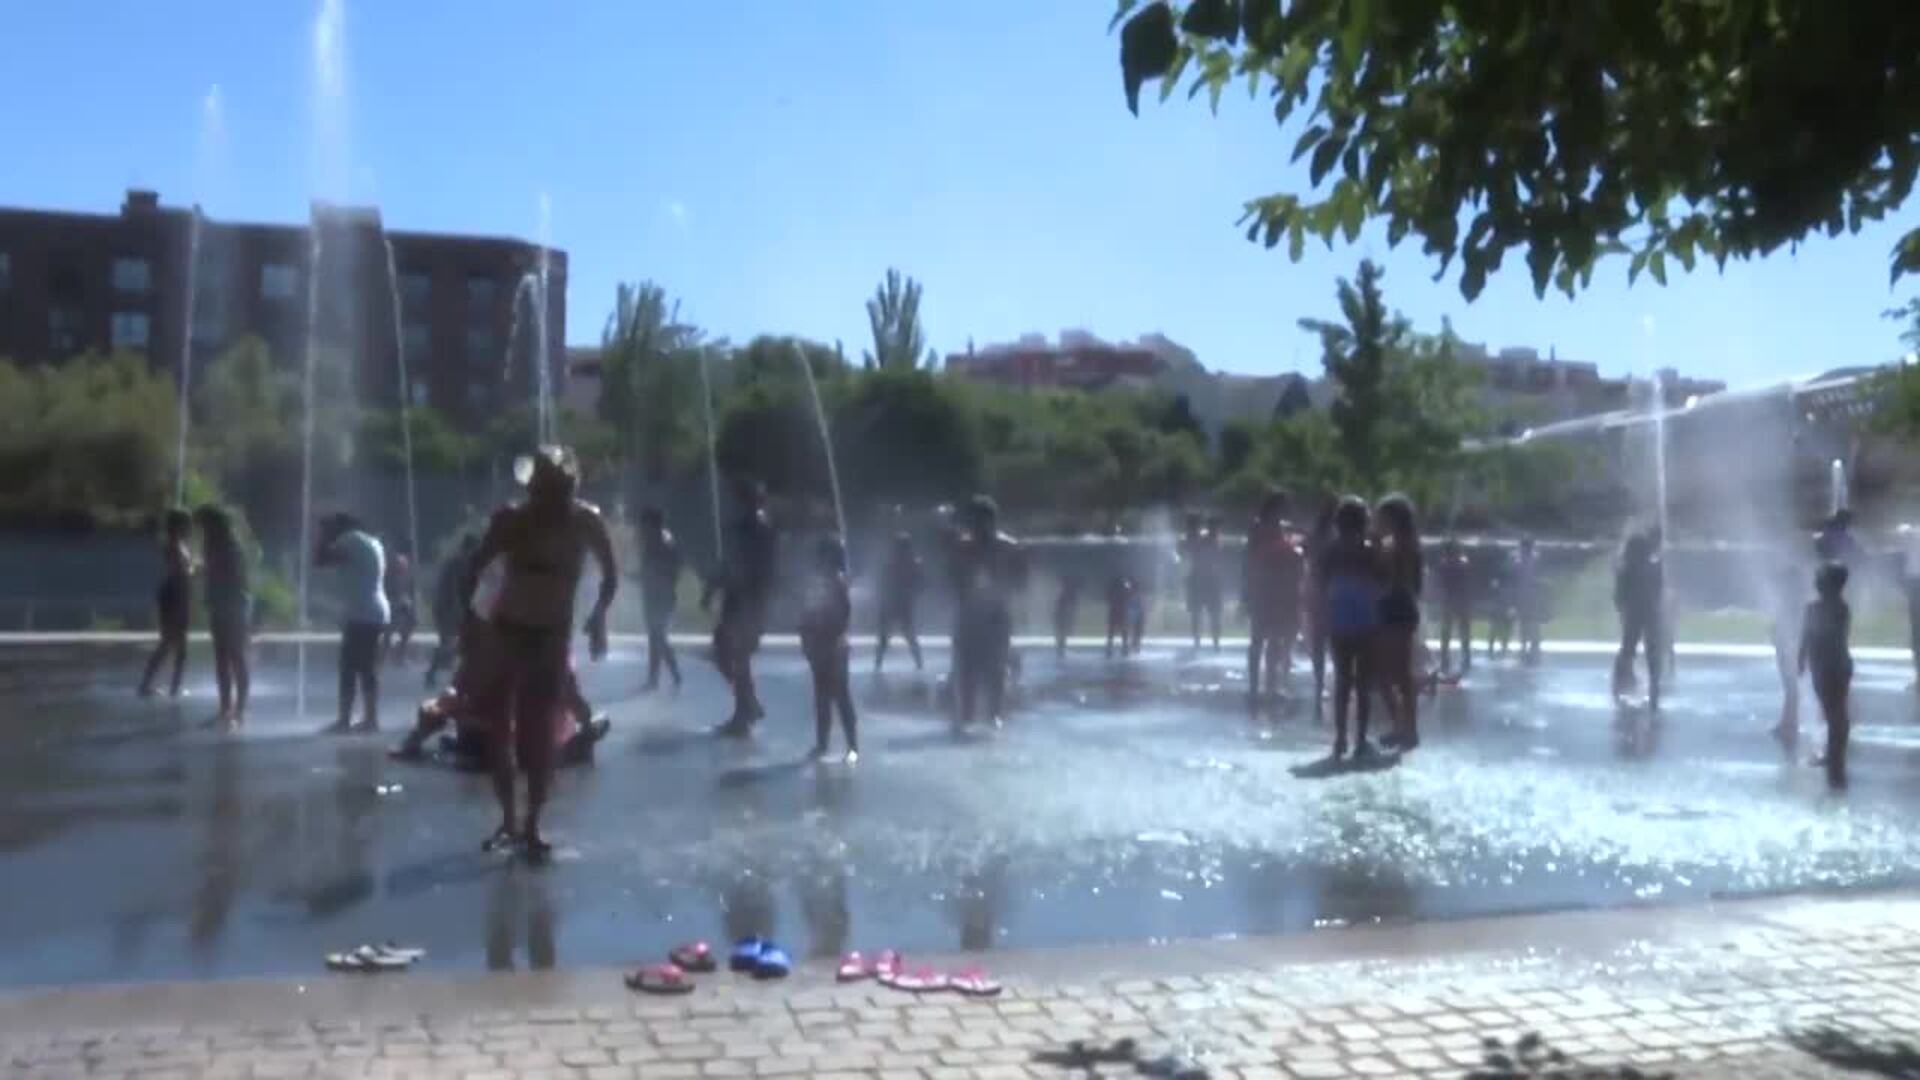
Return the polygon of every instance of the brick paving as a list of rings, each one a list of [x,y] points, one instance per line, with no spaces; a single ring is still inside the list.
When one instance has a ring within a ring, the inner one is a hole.
[[[798,1076],[993,1080],[997,1078],[1155,1075],[1137,1063],[1070,1063],[1069,1044],[1134,1039],[1143,1059],[1172,1053],[1218,1077],[1262,1078],[1616,1076],[1737,1077],[1920,1076],[1920,1051],[1900,1049],[1920,1031],[1920,893],[1853,899],[1761,901],[1694,909],[1533,916],[1169,946],[997,953],[987,957],[1008,986],[998,999],[906,995],[869,984],[835,986],[826,972],[807,967],[785,984],[758,984],[724,973],[705,977],[690,997],[629,995],[613,972],[455,977],[408,975],[71,989],[0,996],[0,1058],[8,1078],[460,1077],[495,1080]],[[1489,1038],[1502,1041],[1504,1058],[1490,1062]]]

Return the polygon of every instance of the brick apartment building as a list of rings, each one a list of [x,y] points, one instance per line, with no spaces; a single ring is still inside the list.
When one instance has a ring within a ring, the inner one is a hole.
[[[539,334],[538,295],[528,279],[540,267],[541,247],[515,239],[388,231],[375,209],[314,205],[308,225],[225,223],[200,215],[196,208],[163,206],[154,192],[130,190],[117,215],[0,208],[0,357],[35,365],[91,351],[130,350],[145,353],[156,367],[177,373],[188,349],[197,364],[208,362],[230,343],[249,335],[265,340],[278,364],[297,370],[306,347],[309,305],[318,312],[318,341],[352,355],[356,394],[363,403],[396,405],[401,394],[397,346],[404,344],[413,404],[432,406],[462,427],[480,427],[507,403],[530,401]],[[556,397],[566,378],[565,323],[566,255],[549,249],[544,329]],[[309,276],[317,269],[320,288],[311,294]],[[189,282],[193,291],[191,327],[187,326]],[[398,285],[388,274],[388,242]]]

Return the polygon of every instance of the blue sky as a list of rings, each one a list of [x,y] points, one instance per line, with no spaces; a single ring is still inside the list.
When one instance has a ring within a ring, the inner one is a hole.
[[[1370,253],[1387,264],[1389,301],[1428,328],[1449,314],[1463,336],[1495,345],[1529,345],[1621,372],[1665,364],[1742,384],[1897,355],[1896,327],[1878,314],[1915,288],[1889,292],[1885,270],[1896,227],[1808,245],[1797,255],[1626,287],[1624,263],[1602,269],[1580,300],[1535,300],[1523,271],[1501,274],[1471,306],[1410,244],[1392,251],[1377,237],[1294,262],[1245,241],[1235,222],[1243,198],[1286,185],[1290,144],[1264,106],[1230,92],[1218,117],[1180,98],[1131,118],[1121,99],[1109,0],[881,4],[868,0],[742,0],[712,4],[577,0],[554,4],[492,0],[344,0],[342,107],[316,110],[315,0],[0,1],[0,68],[15,91],[0,112],[0,204],[115,210],[124,186],[143,185],[227,219],[298,221],[311,194],[378,203],[394,228],[538,235],[540,194],[551,197],[553,241],[570,252],[569,341],[596,342],[617,282],[655,278],[683,301],[683,314],[727,337],[784,331],[866,347],[864,301],[889,265],[920,278],[930,339],[941,351],[1077,326],[1114,339],[1158,330],[1192,347],[1210,367],[1261,374],[1318,365],[1296,318],[1331,313],[1333,281]],[[217,84],[219,124],[206,123],[205,98]]]

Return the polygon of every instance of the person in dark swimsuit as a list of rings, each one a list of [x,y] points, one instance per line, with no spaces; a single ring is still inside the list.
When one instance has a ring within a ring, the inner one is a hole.
[[[1348,706],[1351,701],[1355,716],[1354,758],[1363,760],[1374,752],[1367,738],[1374,686],[1373,667],[1383,591],[1380,560],[1368,536],[1369,517],[1366,502],[1350,495],[1340,501],[1335,512],[1333,539],[1323,548],[1312,578],[1317,593],[1313,601],[1322,615],[1334,675],[1333,700],[1336,736],[1331,757],[1337,760],[1348,752]]]
[[[1052,619],[1057,658],[1064,659],[1068,641],[1077,620],[1082,584],[1082,579],[1076,574],[1069,572],[1062,575],[1053,606]]]
[[[1404,495],[1391,495],[1381,500],[1375,511],[1375,521],[1381,530],[1375,546],[1381,561],[1384,589],[1376,635],[1375,680],[1393,721],[1393,729],[1382,741],[1383,745],[1408,751],[1419,745],[1417,718],[1419,676],[1416,645],[1420,623],[1420,599],[1424,583],[1424,562],[1412,503]]]
[[[1137,591],[1137,583],[1126,573],[1115,573],[1109,580],[1106,587],[1106,631],[1105,654],[1108,659],[1113,658],[1117,641],[1120,656],[1124,658],[1131,654],[1131,618]]]
[[[956,635],[954,645],[954,673],[957,726],[963,729],[973,724],[977,699],[985,696],[988,719],[996,725],[1002,722],[1007,680],[1011,663],[1012,609],[1013,594],[1026,582],[1026,558],[1018,542],[997,527],[997,506],[985,495],[977,495],[967,505],[958,530],[953,536],[951,565],[956,596]]]
[[[498,558],[504,569],[500,592],[488,617],[503,656],[502,706],[492,725],[491,765],[502,821],[485,845],[490,848],[519,842],[529,859],[540,861],[550,852],[538,828],[552,779],[553,745],[549,718],[566,699],[576,590],[589,555],[599,565],[599,595],[584,624],[593,660],[603,658],[608,648],[607,615],[620,581],[608,528],[597,508],[577,498],[578,472],[572,451],[547,445],[516,465],[516,475],[526,486],[525,501],[496,510],[463,582],[462,594],[472,598],[481,571]],[[527,807],[523,821],[515,821],[515,753],[527,775]]]
[[[763,635],[774,582],[777,556],[777,536],[765,506],[765,490],[756,480],[738,478],[733,489],[742,511],[731,532],[727,563],[717,580],[710,583],[702,600],[705,608],[717,592],[720,598],[720,610],[713,634],[714,665],[733,690],[734,706],[730,718],[715,730],[718,735],[739,738],[748,737],[764,713],[753,682],[752,659]]]
[[[671,638],[671,628],[677,602],[677,593],[684,563],[676,538],[665,526],[663,513],[656,507],[647,507],[641,511],[641,579],[643,608],[648,637],[648,675],[643,689],[650,692],[658,688],[661,668],[666,668],[676,690],[682,685],[682,678]]]
[[[1203,622],[1210,631],[1213,646],[1216,651],[1220,648],[1223,596],[1220,542],[1215,522],[1198,514],[1188,516],[1186,537],[1182,540],[1180,553],[1186,569],[1186,597],[1194,649],[1200,650],[1203,638]]]
[[[1243,574],[1243,602],[1251,624],[1246,668],[1250,706],[1257,709],[1265,694],[1278,693],[1282,681],[1290,677],[1294,641],[1299,637],[1302,581],[1305,573],[1305,560],[1297,540],[1285,519],[1290,500],[1284,491],[1275,488],[1267,493],[1247,534]],[[1263,660],[1266,680],[1262,682]]]
[[[1846,760],[1850,729],[1848,701],[1854,664],[1850,652],[1850,609],[1844,597],[1849,572],[1843,563],[1833,562],[1823,565],[1815,575],[1816,599],[1806,606],[1799,657],[1799,671],[1809,675],[1827,724],[1827,747],[1824,762],[1830,786],[1837,789],[1847,785]]]
[[[1614,663],[1612,688],[1615,697],[1623,697],[1632,685],[1635,654],[1644,645],[1647,673],[1648,707],[1655,710],[1659,708],[1661,667],[1666,652],[1661,640],[1662,624],[1663,570],[1650,534],[1637,531],[1626,543],[1616,575],[1614,601],[1621,623],[1621,643]]]
[[[882,670],[892,633],[897,629],[906,642],[917,671],[924,671],[924,665],[915,619],[916,602],[923,580],[923,567],[909,533],[902,531],[895,534],[881,577],[877,643],[874,664],[876,674]]]
[[[154,692],[154,682],[164,662],[171,658],[172,668],[169,693],[173,698],[181,695],[191,610],[189,581],[196,570],[190,547],[192,519],[186,511],[176,509],[167,512],[164,519],[164,534],[160,547],[163,566],[161,581],[157,591],[156,604],[159,639],[148,661],[138,689],[139,697],[151,697]]]
[[[1470,672],[1472,664],[1471,624],[1473,604],[1473,588],[1472,565],[1468,555],[1457,539],[1450,537],[1442,544],[1436,576],[1439,588],[1440,626],[1439,673],[1444,674],[1451,671],[1451,642],[1456,635],[1461,645],[1461,675]]]
[[[193,513],[201,534],[205,561],[205,595],[219,702],[218,721],[232,728],[243,724],[250,694],[250,630],[252,601],[246,559],[234,531],[231,517],[219,506],[203,505]]]
[[[822,539],[816,552],[816,564],[803,601],[799,631],[802,649],[812,677],[815,712],[816,740],[812,755],[816,760],[827,757],[834,712],[838,712],[847,749],[845,760],[850,764],[858,760],[857,717],[850,687],[850,645],[847,637],[851,619],[851,596],[846,574],[846,548],[836,535]]]

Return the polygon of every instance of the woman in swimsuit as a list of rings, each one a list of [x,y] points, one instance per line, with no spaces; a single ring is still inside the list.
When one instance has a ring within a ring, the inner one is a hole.
[[[190,618],[189,581],[196,570],[189,545],[192,520],[187,512],[177,509],[166,512],[161,550],[163,573],[156,599],[159,639],[148,661],[138,692],[141,697],[150,697],[154,692],[154,683],[161,666],[169,658],[173,660],[169,696],[180,697]]]
[[[236,538],[230,516],[218,506],[204,504],[193,513],[201,533],[205,562],[205,594],[219,700],[219,721],[235,728],[243,723],[250,693],[249,641],[252,604],[246,558]]]
[[[1385,589],[1381,599],[1380,625],[1376,635],[1376,674],[1395,729],[1381,742],[1404,750],[1418,747],[1417,715],[1418,691],[1415,647],[1420,621],[1420,597],[1424,581],[1424,564],[1412,503],[1404,495],[1393,495],[1381,500],[1375,511],[1375,521],[1381,531],[1378,545]]]
[[[471,597],[482,570],[499,557],[505,567],[500,592],[489,618],[503,655],[506,680],[502,712],[491,727],[493,780],[503,819],[486,846],[490,848],[519,841],[530,859],[542,859],[550,850],[538,831],[554,765],[548,720],[565,695],[576,590],[589,553],[599,565],[600,585],[597,600],[585,623],[592,659],[599,660],[608,650],[606,616],[619,582],[610,536],[597,508],[576,498],[577,467],[570,451],[549,445],[515,467],[527,490],[526,501],[496,511],[469,569],[463,595]],[[528,802],[524,822],[515,823],[514,751],[527,774]]]
[[[1351,495],[1341,500],[1334,514],[1332,539],[1322,550],[1314,578],[1317,607],[1323,617],[1327,645],[1333,663],[1334,685],[1333,690],[1336,737],[1332,755],[1336,760],[1348,752],[1347,719],[1349,700],[1353,702],[1356,724],[1353,754],[1357,760],[1373,754],[1367,739],[1373,684],[1374,636],[1381,612],[1380,564],[1368,536],[1368,509],[1363,501]]]

